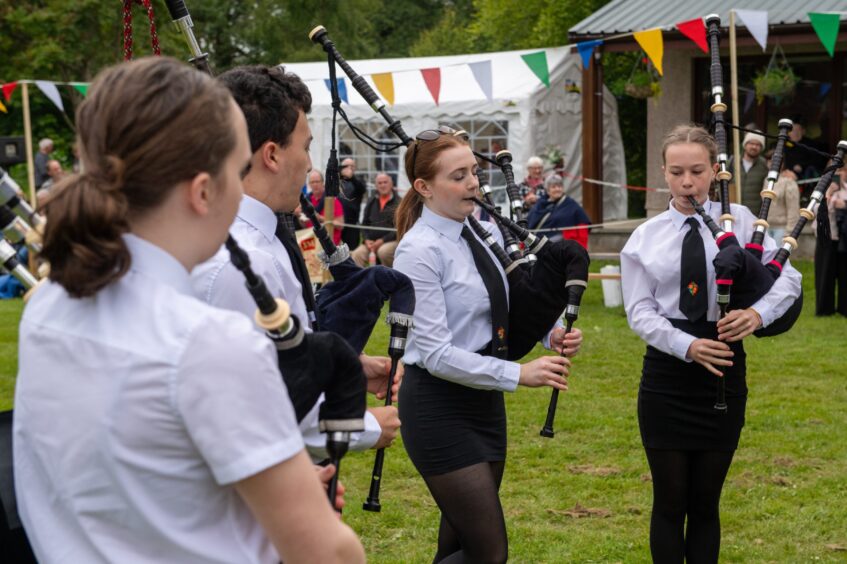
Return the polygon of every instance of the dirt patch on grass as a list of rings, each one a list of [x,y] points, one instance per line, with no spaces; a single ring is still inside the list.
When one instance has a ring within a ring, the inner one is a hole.
[[[791,468],[796,466],[796,461],[790,457],[777,457],[772,460],[773,465],[785,468]]]
[[[572,508],[567,510],[547,509],[548,514],[564,516],[572,518],[581,518],[594,517],[605,518],[609,517],[613,514],[610,510],[602,508],[587,508],[578,503]]]
[[[586,474],[596,476],[608,476],[620,474],[622,471],[620,468],[611,466],[605,467],[601,467],[590,465],[570,465],[566,468],[573,474]]]
[[[794,485],[787,477],[783,476],[772,476],[770,480],[772,484],[785,487],[790,487]]]

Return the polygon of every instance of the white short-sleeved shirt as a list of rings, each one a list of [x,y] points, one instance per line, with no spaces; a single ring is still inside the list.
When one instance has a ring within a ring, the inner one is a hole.
[[[72,299],[59,284],[49,283],[38,290],[26,307],[21,323],[14,421],[15,484],[21,518],[39,561],[51,562],[278,562],[276,551],[231,484],[251,476],[299,453],[304,447],[286,390],[280,379],[272,344],[254,330],[250,321],[241,314],[212,308],[193,297],[188,272],[173,256],[136,236],[126,235],[133,262],[126,275],[90,298]]]

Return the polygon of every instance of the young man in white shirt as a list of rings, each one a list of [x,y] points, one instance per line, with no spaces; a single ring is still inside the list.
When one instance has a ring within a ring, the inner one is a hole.
[[[306,116],[311,106],[311,97],[307,88],[299,78],[278,68],[259,66],[246,66],[233,69],[218,77],[230,90],[245,115],[253,156],[243,180],[245,194],[230,232],[250,257],[254,271],[264,280],[272,294],[289,302],[292,313],[300,319],[306,331],[311,331],[304,292],[312,292],[308,282],[299,280],[290,254],[276,235],[278,213],[292,212],[299,204],[300,188],[312,165],[308,150],[312,139]],[[194,271],[191,281],[199,298],[215,306],[241,311],[252,318],[256,305],[245,288],[243,276],[233,267],[224,248],[217,255]],[[367,411],[365,432],[354,434],[350,446],[354,450],[388,447],[397,435],[400,424],[395,407],[375,407]],[[384,393],[390,364],[387,358],[363,355],[361,357],[371,392]],[[317,431],[317,405],[300,423],[308,451],[317,459],[324,458],[325,436]]]

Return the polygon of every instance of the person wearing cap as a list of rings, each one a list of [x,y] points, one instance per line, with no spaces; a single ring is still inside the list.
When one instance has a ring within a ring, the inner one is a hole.
[[[743,139],[742,148],[743,152],[741,160],[742,166],[736,171],[730,160],[733,174],[741,186],[741,203],[755,214],[759,211],[761,204],[761,191],[768,172],[767,164],[762,155],[765,145],[765,139],[763,135],[756,133],[748,132]]]

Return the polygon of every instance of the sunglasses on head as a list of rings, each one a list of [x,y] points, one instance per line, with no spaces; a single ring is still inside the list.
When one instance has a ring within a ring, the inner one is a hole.
[[[469,136],[467,132],[463,130],[457,130],[444,125],[443,125],[436,129],[423,130],[416,135],[415,145],[413,149],[412,172],[413,177],[412,182],[417,178],[416,173],[416,162],[418,146],[421,142],[428,141],[433,141],[437,139],[442,135],[447,135],[455,137],[460,137],[467,141],[469,140]]]

